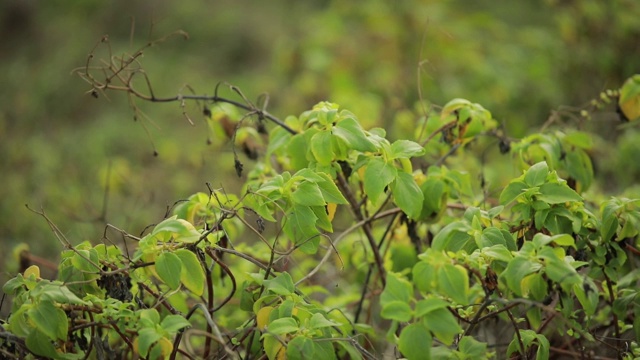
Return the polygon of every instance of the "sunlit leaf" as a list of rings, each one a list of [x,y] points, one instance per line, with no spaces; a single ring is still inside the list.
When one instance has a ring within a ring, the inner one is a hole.
[[[284,221],[283,231],[297,244],[304,242],[304,243],[300,249],[307,253],[316,253],[319,240],[316,236],[320,234],[315,225],[317,218],[313,211],[308,206],[294,205],[288,213]]]
[[[408,158],[423,155],[425,151],[424,148],[417,143],[412,141],[406,140],[396,140],[391,146],[391,153],[389,154],[392,159],[401,158]]]
[[[530,187],[540,186],[544,183],[546,178],[549,173],[549,169],[546,162],[540,162],[535,164],[529,168],[525,174],[524,180],[526,184]]]
[[[332,147],[332,135],[330,131],[320,131],[314,135],[311,139],[311,150],[314,156],[318,162],[322,165],[328,165],[332,162],[333,158]]]
[[[413,219],[417,219],[420,215],[422,207],[424,195],[416,183],[412,175],[404,172],[398,172],[398,173],[395,179],[391,184],[391,188],[396,205],[406,213],[409,218]]]
[[[35,329],[28,334],[25,340],[26,345],[29,350],[35,354],[46,357],[50,357],[54,356],[58,353],[56,349],[52,343],[52,339],[39,330]]]
[[[430,312],[430,313],[422,319],[428,329],[434,334],[436,338],[446,345],[451,345],[454,339],[462,330],[455,318],[448,309],[441,308]]]
[[[502,192],[499,199],[501,205],[506,205],[510,203],[520,196],[529,187],[524,182],[517,180],[519,181],[513,181],[508,184]]]
[[[37,328],[51,340],[66,339],[68,328],[68,320],[64,311],[56,306],[50,301],[41,301],[29,309],[28,314],[30,320],[35,324]]]
[[[286,317],[284,318],[280,318],[275,320],[268,324],[267,331],[273,334],[280,335],[288,333],[295,332],[299,330],[299,326],[295,319],[291,317]]]
[[[279,295],[290,295],[295,291],[295,287],[292,279],[290,273],[284,272],[272,279],[266,280],[264,282],[265,289]]]
[[[384,191],[385,187],[395,179],[397,174],[397,169],[392,165],[379,158],[374,158],[369,161],[365,170],[364,179],[364,191],[374,204],[377,202],[379,197]]]
[[[162,334],[158,333],[155,328],[144,328],[138,331],[138,336],[136,339],[138,347],[138,350],[141,355],[146,357],[149,352],[150,348],[161,338],[162,338]]]
[[[449,297],[459,304],[464,305],[468,305],[469,285],[469,276],[466,270],[459,265],[444,264],[446,265],[438,270],[437,276],[438,286],[442,294],[443,294]]]
[[[403,302],[408,304],[411,297],[412,291],[412,287],[411,283],[397,274],[391,272],[388,273],[386,285],[380,297],[380,301],[383,306],[388,303],[392,301],[398,301]]]
[[[539,190],[540,194],[536,198],[550,204],[556,204],[568,202],[581,201],[583,200],[581,196],[576,193],[573,189],[569,188],[566,184],[554,183],[547,183],[540,186]]]
[[[403,322],[407,322],[412,318],[413,312],[411,308],[407,302],[399,301],[390,301],[385,303],[382,307],[381,315],[383,318]]]
[[[315,329],[329,327],[337,326],[341,325],[337,323],[328,319],[323,315],[319,313],[316,313],[312,315],[312,316],[309,323],[309,328],[311,329]]]
[[[431,353],[432,339],[429,330],[420,322],[411,324],[404,328],[401,333],[398,342],[398,348],[408,360],[427,360],[431,359]]]
[[[349,117],[343,119],[336,124],[333,129],[333,134],[343,140],[352,149],[364,152],[371,152],[376,150],[375,146],[367,138],[361,126],[355,119]]]
[[[191,323],[181,315],[167,315],[161,322],[161,327],[170,334],[174,334],[178,331],[186,327],[191,326]]]
[[[325,206],[325,201],[318,185],[318,184],[312,182],[304,181],[298,185],[296,190],[292,194],[291,198],[295,203],[306,206]]]
[[[182,264],[182,269],[180,275],[180,280],[183,285],[196,296],[202,295],[204,291],[205,279],[205,274],[201,264],[194,252],[184,249],[179,249],[174,252],[175,255],[179,257]]]
[[[155,267],[156,271],[161,280],[167,284],[171,289],[177,289],[180,285],[181,274],[182,268],[182,262],[178,256],[170,252],[164,252],[156,258]]]
[[[416,305],[415,312],[415,317],[421,317],[426,315],[435,310],[445,308],[450,304],[442,299],[436,298],[429,298],[423,299],[418,301]]]

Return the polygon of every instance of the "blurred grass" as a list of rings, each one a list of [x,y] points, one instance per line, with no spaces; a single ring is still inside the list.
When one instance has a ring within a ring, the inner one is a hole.
[[[0,4],[0,80],[3,85],[0,100],[0,198],[0,243],[8,256],[15,243],[28,243],[35,254],[54,259],[61,248],[44,221],[24,207],[43,208],[73,244],[86,239],[99,242],[106,222],[136,234],[163,217],[167,207],[197,191],[206,191],[205,181],[232,191],[238,188],[228,144],[206,145],[207,130],[194,103],[186,107],[197,125],[189,126],[178,104],[138,104],[156,126],[141,118],[136,122],[124,96],[111,93],[96,100],[85,93],[90,88],[70,70],[84,65],[88,54],[101,37],[108,33],[113,54],[130,53],[150,40],[183,28],[190,36],[189,41],[173,38],[146,51],[141,61],[159,96],[175,96],[186,83],[202,94],[212,94],[216,83],[226,81],[240,87],[251,100],[264,91],[270,94],[270,112],[279,115],[298,114],[321,100],[330,100],[354,111],[368,126],[381,125],[389,128],[393,137],[407,136],[402,127],[395,124],[400,114],[410,121],[421,90],[424,99],[440,105],[455,97],[467,98],[491,110],[514,137],[540,127],[551,109],[563,104],[580,105],[606,88],[617,86],[640,68],[640,4],[635,1],[525,1],[497,6],[492,1],[412,1],[351,3],[342,1],[226,1],[208,2],[188,1],[104,2],[95,0],[69,3],[7,0]],[[616,159],[599,167],[606,174],[624,173],[617,184],[622,187],[637,184],[638,165],[629,159],[637,153],[638,134],[630,130],[625,136]],[[107,173],[110,177],[106,217],[101,219]],[[104,46],[96,50],[96,59],[109,57]],[[11,264],[5,266],[0,259],[0,269],[12,270]],[[131,34],[131,19],[135,20],[135,33]],[[615,166],[623,166],[631,172],[616,170]],[[155,145],[160,156],[152,156]]]

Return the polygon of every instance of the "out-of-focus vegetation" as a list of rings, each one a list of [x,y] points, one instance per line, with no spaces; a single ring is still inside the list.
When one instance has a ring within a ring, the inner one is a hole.
[[[394,139],[409,135],[422,112],[419,99],[440,105],[457,96],[481,103],[503,122],[509,136],[522,136],[529,128],[538,128],[548,119],[549,111],[563,105],[581,105],[604,89],[616,87],[640,68],[640,3],[634,0],[598,1],[524,1],[498,5],[491,1],[369,1],[356,4],[342,1],[221,1],[206,3],[194,1],[113,2],[91,1],[65,3],[7,0],[0,3],[0,79],[4,93],[0,98],[0,199],[0,244],[7,250],[20,241],[29,243],[33,253],[52,258],[60,249],[46,223],[24,207],[42,208],[73,243],[99,239],[107,222],[135,233],[163,217],[166,207],[197,191],[206,190],[205,183],[233,188],[233,160],[227,143],[207,145],[208,131],[198,107],[188,103],[186,109],[196,126],[189,125],[177,104],[154,106],[139,104],[148,117],[135,121],[124,96],[92,98],[85,83],[71,72],[84,65],[91,49],[107,33],[113,54],[130,53],[150,40],[181,29],[191,35],[188,41],[175,37],[146,51],[140,61],[150,77],[157,95],[187,94],[186,83],[198,93],[213,93],[215,84],[223,80],[238,86],[252,100],[262,92],[270,93],[269,110],[275,114],[298,114],[320,100],[331,100],[358,114],[365,125],[384,125]],[[634,157],[640,153],[637,126],[620,130],[614,107],[609,105],[589,122],[608,140],[619,139],[592,150],[598,175],[611,179],[601,191],[637,187],[640,167]],[[97,47],[96,59],[109,57],[106,46]]]

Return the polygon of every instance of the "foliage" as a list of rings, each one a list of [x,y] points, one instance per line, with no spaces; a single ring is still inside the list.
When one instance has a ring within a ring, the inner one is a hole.
[[[92,27],[122,21],[122,9],[88,1],[70,10],[54,5],[16,7],[11,0],[3,4],[3,19],[26,20],[3,22],[5,82],[12,94],[0,100],[4,180],[1,226],[4,245],[29,238],[34,252],[53,255],[51,244],[42,241],[43,228],[49,225],[64,247],[54,280],[28,261],[48,265],[21,245],[12,252],[23,270],[2,288],[14,300],[0,324],[0,351],[4,358],[97,358],[146,357],[313,358],[455,358],[580,356],[638,357],[638,211],[638,107],[636,42],[638,6],[635,1],[568,1],[496,6],[491,2],[400,2],[393,6],[374,0],[355,8],[336,2],[292,5],[286,2],[229,6],[212,14],[189,0],[173,10],[170,21],[188,22],[192,41],[175,43],[176,52],[158,58],[151,46],[122,53],[123,44],[136,42],[141,32],[121,32],[104,39],[91,54],[106,61],[76,70],[90,82],[89,94],[119,103],[118,90],[127,90],[134,117],[148,134],[160,162],[139,146],[149,140],[123,129],[120,120],[131,116],[68,96],[81,90],[61,85],[63,72],[84,55]],[[209,80],[236,72],[233,82],[250,91],[264,88],[277,96],[252,101],[233,86],[234,100],[215,95],[190,95],[191,86],[183,86],[175,98],[157,98],[184,79],[196,88],[212,88]],[[161,124],[172,136],[159,136],[155,121],[178,117],[157,105],[145,105],[143,100],[177,102],[187,123],[195,107],[205,114],[206,129],[195,142],[191,130]],[[558,107],[540,130],[528,131],[557,103],[580,103],[600,91],[603,83],[617,85],[582,107]],[[15,210],[25,202],[44,201],[43,223]],[[333,99],[346,107],[323,101],[302,114],[281,120],[265,110],[290,113],[319,99]],[[164,213],[163,204],[200,189],[204,180],[225,186],[182,199]],[[136,236],[106,223],[111,222],[138,232],[150,221],[159,221]],[[127,11],[145,14],[145,4],[127,4]],[[60,32],[78,34],[59,44]],[[220,152],[220,143],[231,143],[232,152]],[[241,152],[259,162],[247,164]],[[202,152],[205,139],[214,146]],[[161,1],[155,9],[170,10]],[[164,73],[175,77],[163,83]]]
[[[217,172],[213,161],[233,159],[226,146],[214,137],[210,147],[201,146],[207,141],[207,133],[186,126],[177,105],[151,106],[140,104],[141,109],[153,122],[140,115],[136,124],[121,131],[133,118],[121,96],[115,95],[108,101],[92,101],[76,95],[85,91],[83,83],[71,80],[70,69],[84,65],[88,50],[105,34],[109,34],[112,54],[103,46],[95,54],[98,59],[132,52],[158,35],[181,27],[191,35],[189,41],[173,39],[170,46],[151,48],[140,60],[159,94],[178,91],[189,95],[189,87],[211,95],[214,81],[225,80],[246,90],[252,99],[263,91],[273,94],[268,109],[279,114],[298,113],[323,99],[330,99],[355,113],[365,128],[384,127],[391,139],[411,139],[416,116],[425,115],[424,107],[440,105],[456,97],[471,99],[495,113],[510,135],[521,137],[538,127],[559,104],[580,104],[605,88],[617,86],[640,68],[640,57],[636,56],[639,31],[640,3],[634,0],[513,2],[496,6],[494,1],[399,1],[370,0],[352,7],[340,1],[293,2],[285,0],[262,2],[224,0],[204,6],[201,1],[108,2],[87,0],[80,4],[7,0],[0,2],[0,57],[1,77],[5,91],[0,100],[0,141],[2,184],[0,188],[0,241],[10,247],[26,241],[33,254],[48,258],[58,253],[54,236],[47,236],[47,225],[34,219],[22,205],[42,206],[73,240],[99,238],[106,223],[123,224],[136,232],[157,219],[172,202],[202,190],[203,182],[222,183],[233,192],[233,172]],[[624,132],[624,139],[612,141],[622,134],[610,126],[616,116],[611,104],[586,125],[595,135],[591,155],[594,165],[609,182],[599,190],[606,194],[639,195],[631,187],[640,172],[633,156],[639,135],[631,129]],[[0,268],[12,271],[19,268],[10,256],[1,257]],[[199,130],[196,106],[185,107]]]
[[[21,358],[39,356],[57,359],[81,359],[93,352],[97,358],[139,356],[143,358],[208,357],[298,359],[376,358],[390,344],[397,355],[411,359],[445,358],[464,359],[504,356],[548,358],[551,352],[581,356],[599,354],[630,358],[638,356],[638,274],[636,270],[640,227],[640,200],[618,197],[602,200],[588,192],[596,180],[590,158],[591,135],[563,124],[517,139],[507,137],[487,108],[464,99],[455,99],[419,120],[415,140],[389,140],[385,128],[365,128],[355,114],[333,103],[321,102],[307,112],[281,120],[246,99],[237,88],[231,87],[245,102],[232,100],[215,95],[188,97],[201,102],[209,124],[233,130],[218,134],[233,139],[235,173],[242,178],[244,167],[235,149],[252,140],[268,143],[238,194],[211,188],[177,204],[163,220],[138,237],[112,226],[124,239],[120,246],[106,233],[100,244],[71,244],[44,212],[40,211],[64,246],[56,280],[41,279],[40,268],[34,265],[7,282],[2,290],[14,298],[9,318],[3,322],[0,348],[5,357]],[[125,56],[121,61],[112,61],[95,73],[89,65],[78,73],[91,84],[93,94],[126,91],[133,100],[184,101],[186,97],[162,98],[138,90],[134,78],[142,76]],[[478,148],[497,147],[522,173],[507,180],[497,196],[488,195],[484,184],[475,185],[465,164],[473,164]],[[625,114],[638,112],[637,103],[627,100],[635,94],[634,79],[610,93],[625,105]],[[326,285],[343,281],[347,284],[342,291],[327,291]],[[222,103],[232,105],[238,110],[230,110],[210,110]],[[484,338],[483,330],[493,329],[500,337]],[[575,110],[587,122],[592,112]],[[500,336],[513,339],[503,346]],[[267,132],[265,122],[276,124]]]

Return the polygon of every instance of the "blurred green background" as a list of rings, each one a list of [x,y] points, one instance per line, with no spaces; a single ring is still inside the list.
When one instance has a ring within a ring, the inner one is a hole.
[[[177,37],[146,50],[140,61],[152,81],[157,96],[175,96],[187,83],[199,94],[212,94],[217,83],[223,80],[238,86],[252,100],[262,93],[270,94],[269,111],[280,117],[305,111],[321,100],[329,100],[353,111],[368,126],[387,126],[392,138],[406,136],[407,124],[400,121],[397,114],[417,114],[419,96],[438,105],[458,96],[481,104],[503,122],[510,136],[518,137],[541,127],[551,110],[563,105],[583,105],[607,88],[618,88],[626,78],[640,71],[640,2],[636,0],[584,1],[574,0],[501,2],[487,1],[273,1],[70,1],[3,0],[0,4],[0,152],[0,242],[4,255],[0,261],[3,277],[15,269],[10,251],[17,243],[29,243],[32,253],[54,260],[62,248],[45,221],[25,208],[43,209],[72,243],[101,240],[106,222],[135,234],[164,217],[167,207],[197,191],[206,191],[205,182],[232,190],[238,189],[229,145],[217,142],[207,146],[208,130],[197,104],[187,104],[186,109],[196,126],[187,123],[178,104],[138,104],[150,120],[134,120],[125,95],[113,93],[95,99],[86,93],[91,88],[71,70],[85,65],[88,54],[103,35],[108,34],[113,55],[130,54],[148,41],[182,28],[191,36],[187,41]],[[620,131],[613,106],[596,115],[591,123],[609,145],[595,151],[597,172],[615,178],[611,190],[637,185],[640,167],[633,156],[640,154],[637,126]],[[96,59],[109,59],[106,46],[96,49]],[[111,187],[105,198],[106,181]]]

